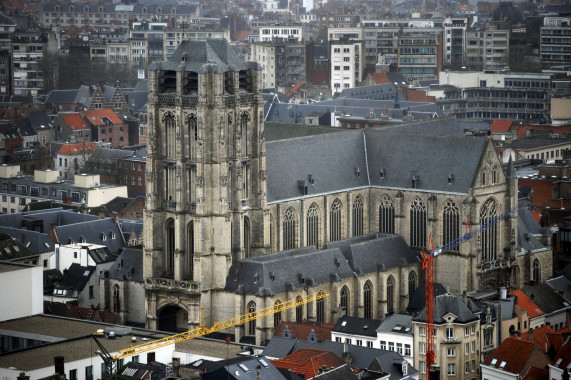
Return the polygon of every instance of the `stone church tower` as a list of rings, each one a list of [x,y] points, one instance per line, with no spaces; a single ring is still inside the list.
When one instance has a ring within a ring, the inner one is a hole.
[[[223,293],[227,274],[232,263],[240,258],[261,255],[269,250],[269,215],[266,196],[266,172],[260,70],[258,63],[243,62],[225,40],[183,41],[168,61],[153,63],[149,69],[148,119],[149,123],[149,142],[147,146],[147,169],[146,178],[147,194],[145,214],[144,268],[148,328],[174,331],[191,329],[200,323],[202,307],[206,326],[235,316],[235,309]]]

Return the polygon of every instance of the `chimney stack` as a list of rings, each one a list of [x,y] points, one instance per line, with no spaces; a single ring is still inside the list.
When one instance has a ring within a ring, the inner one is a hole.
[[[55,373],[63,376],[65,375],[64,362],[64,357],[62,356],[55,356],[54,359]]]

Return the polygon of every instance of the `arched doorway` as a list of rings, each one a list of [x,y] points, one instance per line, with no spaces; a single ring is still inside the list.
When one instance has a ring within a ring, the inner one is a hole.
[[[183,332],[188,330],[187,323],[187,312],[179,306],[173,305],[167,305],[162,308],[158,313],[158,330],[162,331],[177,332]]]

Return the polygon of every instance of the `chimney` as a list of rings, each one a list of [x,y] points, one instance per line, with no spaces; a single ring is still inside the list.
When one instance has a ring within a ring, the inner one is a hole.
[[[54,359],[55,373],[63,376],[64,374],[65,376],[64,361],[64,357],[62,356],[55,356]]]
[[[59,243],[55,232],[57,225],[56,223],[51,223],[50,225],[50,229],[48,233],[48,239],[54,243],[54,244],[58,244]]]
[[[180,362],[180,358],[176,357],[174,357],[173,356],[172,361],[173,372],[175,376],[179,376]]]
[[[120,222],[120,214],[114,211],[112,214],[112,216],[116,224],[119,224]]]
[[[105,215],[105,210],[102,208],[101,207],[98,211],[98,215],[99,219],[102,219]]]
[[[18,375],[17,380],[30,380],[30,376],[26,376],[25,373],[26,372],[20,372],[19,377]]]

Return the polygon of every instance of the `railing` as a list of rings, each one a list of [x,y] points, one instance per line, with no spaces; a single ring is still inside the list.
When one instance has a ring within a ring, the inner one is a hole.
[[[146,281],[147,286],[150,286],[156,289],[170,289],[168,290],[176,289],[185,290],[193,292],[200,292],[200,284],[196,282],[188,281],[181,281],[183,280],[178,281],[173,279],[161,278],[147,278]]]
[[[164,203],[164,207],[167,209],[172,210],[176,209],[177,205],[177,201],[167,200],[165,200]]]
[[[249,208],[250,206],[250,202],[249,198],[246,198],[241,200],[241,204],[242,208]]]

